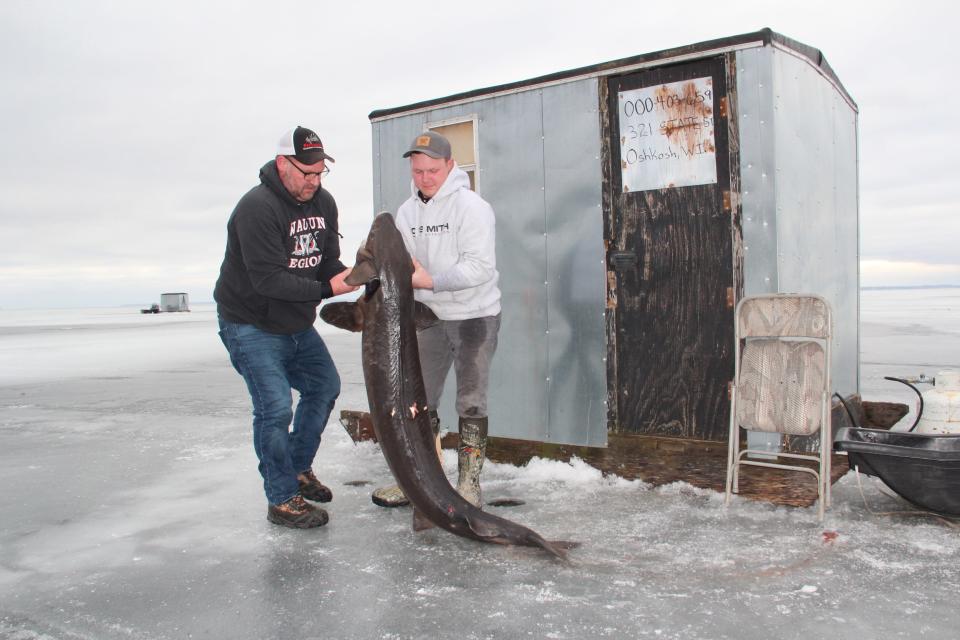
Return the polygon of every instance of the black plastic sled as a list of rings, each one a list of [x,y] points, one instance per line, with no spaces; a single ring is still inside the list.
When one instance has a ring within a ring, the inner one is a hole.
[[[847,452],[850,469],[858,467],[860,472],[877,477],[904,499],[922,508],[947,515],[960,516],[960,435],[926,434],[846,427],[839,430],[834,440],[834,450]]]

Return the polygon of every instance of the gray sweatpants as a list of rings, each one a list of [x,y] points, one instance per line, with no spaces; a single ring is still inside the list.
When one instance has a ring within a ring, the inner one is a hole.
[[[460,417],[486,417],[490,366],[497,346],[501,315],[457,321],[440,321],[436,324],[418,332],[419,355],[426,390],[428,405],[432,408],[438,407],[446,378],[452,363],[455,372],[457,388],[456,409]]]

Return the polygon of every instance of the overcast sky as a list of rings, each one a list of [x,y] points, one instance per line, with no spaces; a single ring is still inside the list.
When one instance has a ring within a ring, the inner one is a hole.
[[[767,27],[821,50],[859,106],[862,285],[960,283],[960,260],[957,256],[960,163],[956,151],[960,119],[950,106],[959,104],[956,78],[957,8],[950,2],[688,2],[507,2],[439,3],[282,1],[181,2],[4,0],[0,5],[0,149],[0,308],[157,303],[161,291],[187,291],[194,301],[210,301],[225,243],[225,222],[238,198],[257,182],[259,167],[272,157],[279,133],[298,123],[315,129],[337,162],[325,183],[340,206],[345,262],[349,263],[373,215],[370,111]]]

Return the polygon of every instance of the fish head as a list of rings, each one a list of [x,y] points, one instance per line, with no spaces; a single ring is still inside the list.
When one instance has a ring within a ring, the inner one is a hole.
[[[364,292],[355,303],[338,302],[325,304],[320,311],[320,316],[325,322],[346,330],[357,332],[362,331],[366,320],[378,316],[384,304],[399,306],[412,304],[412,284],[413,264],[393,217],[389,212],[382,212],[375,218],[365,241],[358,251],[355,263],[345,282],[351,285],[364,287]]]
[[[413,263],[392,215],[388,212],[382,212],[374,219],[364,245],[359,250],[353,271],[347,279],[348,283],[357,285],[364,284],[366,288],[364,297],[370,302],[379,292],[381,298],[398,299],[408,299],[412,297],[412,285]]]

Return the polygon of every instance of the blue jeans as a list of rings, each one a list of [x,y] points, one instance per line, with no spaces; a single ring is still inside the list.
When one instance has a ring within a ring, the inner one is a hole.
[[[292,498],[299,490],[297,475],[311,468],[323,431],[340,391],[340,379],[326,346],[313,327],[292,335],[273,334],[261,330],[252,325],[231,323],[219,317],[220,337],[229,352],[231,363],[245,380],[253,405],[253,440],[268,503],[278,505]],[[292,409],[292,388],[301,394],[294,414]]]

